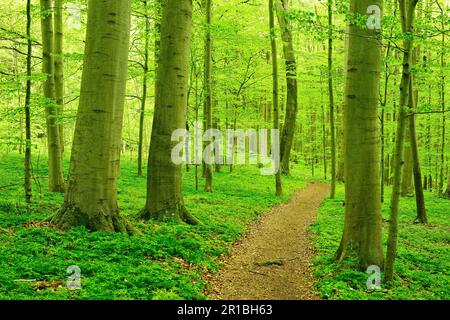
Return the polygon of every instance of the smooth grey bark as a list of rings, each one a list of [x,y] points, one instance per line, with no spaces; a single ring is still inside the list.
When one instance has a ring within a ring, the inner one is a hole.
[[[54,53],[55,75],[55,97],[57,106],[58,118],[58,126],[61,149],[61,152],[64,153],[64,127],[62,119],[64,108],[64,82],[63,41],[64,37],[63,26],[63,0],[54,0]]]
[[[381,31],[376,29],[371,30],[364,26],[360,26],[355,20],[355,15],[365,16],[369,6],[376,5],[383,11],[383,0],[351,0],[350,5],[350,13],[353,18],[349,20],[347,29],[346,58],[346,82],[344,98],[344,123],[345,203],[345,222],[341,242],[336,254],[337,259],[341,261],[352,251],[357,255],[361,269],[365,269],[371,265],[376,265],[382,268],[384,263],[382,245],[382,227],[380,193],[380,158],[378,120],[378,106],[381,64]]]
[[[186,122],[187,96],[188,91],[190,40],[192,24],[192,0],[164,0],[162,4],[161,41],[159,63],[157,75],[155,109],[149,155],[146,204],[141,218],[150,219],[184,221],[191,224],[197,224],[199,221],[189,214],[184,205],[182,190],[182,165],[173,163],[171,156],[172,149],[178,143],[171,140],[172,133],[176,130],[185,128]]]
[[[212,129],[212,54],[211,31],[211,0],[204,0],[205,19],[206,25],[205,43],[204,64],[204,115],[205,131]],[[205,189],[204,187],[205,192],[212,192],[213,172],[211,164],[204,163]]]
[[[45,108],[46,112],[47,139],[48,149],[48,171],[49,191],[54,192],[65,192],[65,184],[63,174],[62,150],[58,122],[58,109],[56,101],[55,82],[54,47],[53,14],[52,0],[40,0],[41,19],[42,39],[42,49],[43,53],[42,68],[43,72],[46,76],[44,87],[44,95],[47,100]]]
[[[279,130],[279,101],[278,68],[277,46],[276,43],[275,23],[274,12],[274,5],[273,0],[269,0],[269,18],[270,36],[272,59],[272,68],[273,90],[273,130]],[[275,174],[276,196],[282,196],[283,192],[282,189],[281,168],[279,168],[279,162],[276,166],[278,169]]]
[[[402,167],[402,171],[401,196],[404,197],[411,197],[413,194],[413,162],[411,146],[410,142],[411,140],[411,136],[409,126],[406,126],[405,134],[404,155],[404,163]]]
[[[144,0],[143,3],[145,12],[144,16],[145,22],[144,38],[145,36],[144,49],[144,59],[143,70],[142,89],[141,104],[139,122],[139,127],[138,150],[138,176],[142,176],[142,167],[143,149],[144,129],[145,113],[147,98],[148,86],[149,60],[150,29],[150,18],[148,12],[148,1]]]
[[[394,160],[394,177],[392,194],[390,208],[390,217],[388,238],[387,245],[386,262],[384,279],[387,283],[392,280],[394,272],[394,263],[397,255],[398,235],[398,221],[399,203],[401,192],[402,168],[404,161],[404,145],[407,116],[407,111],[409,100],[411,79],[411,72],[413,41],[411,38],[405,38],[403,45],[403,63],[402,78],[400,86],[400,101],[397,124]],[[399,0],[401,21],[402,29],[403,33],[413,34],[415,17],[415,11],[418,0]]]
[[[24,110],[25,112],[25,128],[26,132],[25,153],[25,176],[24,174],[25,199],[27,203],[31,202],[32,193],[31,180],[31,115],[30,111],[31,89],[31,76],[32,68],[31,64],[32,54],[31,26],[32,21],[31,10],[31,0],[27,0],[26,6],[27,22],[26,26],[27,44],[27,59],[26,57],[27,73],[26,87],[25,106]]]
[[[422,181],[422,177],[418,144],[416,129],[416,123],[415,114],[411,114],[409,120],[409,125],[411,148],[412,157],[413,165],[413,174],[415,190],[416,204],[416,221],[423,223],[428,223],[427,219],[424,195]],[[411,79],[410,84],[409,105],[411,110],[416,109],[418,97],[418,92],[414,90],[413,79]]]
[[[72,149],[70,168],[69,184],[64,203],[62,207],[50,221],[63,229],[67,229],[77,226],[84,226],[92,231],[122,231],[133,232],[132,228],[119,214],[119,209],[117,201],[117,183],[120,166],[120,153],[122,142],[122,128],[127,74],[131,5],[130,0],[88,0],[88,17],[83,70],[79,105]]]
[[[281,30],[281,36],[283,43],[283,48],[286,70],[286,86],[287,90],[286,107],[286,112],[284,124],[282,129],[280,146],[281,166],[282,173],[286,175],[290,175],[290,156],[294,139],[298,112],[298,92],[297,69],[297,65],[293,43],[292,28],[290,22],[286,19],[286,15],[288,12],[288,0],[276,0],[277,14],[278,20]]]
[[[329,0],[327,5],[328,9],[328,91],[329,95],[330,123],[330,127],[331,135],[330,133],[331,157],[331,183],[330,198],[333,199],[335,198],[336,186],[336,140],[335,117],[334,97],[333,84],[333,0]]]
[[[437,183],[438,190],[438,194],[441,195],[444,191],[444,182],[445,176],[444,172],[445,160],[446,136],[446,130],[445,95],[446,77],[445,73],[446,63],[446,53],[448,49],[446,49],[446,33],[442,31],[441,40],[441,46],[440,63],[441,67],[440,86],[440,100],[442,113],[441,124],[441,139],[440,162],[440,168],[438,184]],[[441,15],[443,16],[445,11],[439,1],[435,1],[440,10]],[[441,30],[445,30],[445,25],[442,17],[441,24]]]

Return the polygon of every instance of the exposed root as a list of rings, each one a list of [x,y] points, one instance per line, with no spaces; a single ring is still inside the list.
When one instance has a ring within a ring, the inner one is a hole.
[[[187,211],[187,210],[183,205],[183,208],[181,214],[181,219],[188,224],[192,225],[196,225],[200,224],[200,221]]]
[[[447,189],[443,195],[444,198],[449,199],[450,199],[450,189]]]
[[[184,222],[191,225],[196,225],[200,224],[200,221],[187,211],[187,210],[183,204],[172,209],[167,209],[157,212],[151,212],[147,209],[143,209],[140,214],[140,218],[144,220],[170,221],[180,222]]]
[[[118,212],[107,214],[100,212],[93,214],[88,214],[82,211],[76,206],[72,204],[64,204],[60,210],[52,217],[46,220],[64,230],[68,230],[74,227],[83,226],[92,231],[119,232],[126,232],[129,234],[135,234],[136,230],[124,217],[120,216]]]

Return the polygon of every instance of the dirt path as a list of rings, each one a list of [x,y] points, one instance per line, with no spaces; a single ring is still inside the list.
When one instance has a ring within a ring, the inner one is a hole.
[[[256,299],[284,299],[288,300],[307,299],[320,299],[311,289],[313,281],[309,265],[314,252],[310,245],[310,237],[308,233],[308,226],[315,221],[317,210],[329,191],[328,186],[323,184],[310,183],[309,187],[296,193],[289,202],[276,207],[259,221],[251,226],[247,235],[233,247],[231,255],[225,259],[225,263],[220,273],[211,280],[211,299]]]

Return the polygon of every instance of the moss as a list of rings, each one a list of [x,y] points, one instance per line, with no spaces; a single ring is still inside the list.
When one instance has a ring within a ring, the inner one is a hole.
[[[63,230],[68,230],[74,227],[84,226],[91,231],[123,232],[131,234],[135,233],[134,227],[124,218],[120,216],[118,212],[112,213],[110,215],[106,215],[100,212],[96,214],[88,214],[82,211],[80,208],[73,204],[69,204],[65,203],[49,221]]]
[[[178,205],[171,209],[167,209],[156,212],[151,212],[146,209],[141,210],[139,215],[141,219],[146,220],[152,220],[166,222],[184,222],[191,225],[196,225],[201,222],[191,214],[189,212],[184,205]]]
[[[32,204],[25,205],[22,186],[3,190],[0,199],[0,227],[9,231],[0,233],[0,299],[164,299],[205,299],[206,282],[203,277],[206,272],[217,272],[220,266],[220,257],[228,252],[231,246],[245,232],[247,223],[260,217],[274,206],[288,199],[294,190],[305,186],[303,178],[299,178],[299,169],[294,167],[293,176],[284,178],[285,197],[276,198],[273,177],[260,175],[258,168],[254,166],[235,167],[232,175],[227,172],[215,173],[214,194],[195,189],[195,170],[183,174],[184,207],[202,223],[195,226],[177,222],[149,220],[144,224],[138,216],[139,210],[144,207],[146,199],[146,187],[145,178],[136,176],[137,165],[125,158],[121,162],[121,174],[118,185],[120,214],[137,232],[130,236],[123,232],[91,232],[85,227],[78,227],[63,231],[47,223],[41,223],[44,217],[51,216],[60,209],[64,200],[63,195],[49,192],[44,187],[40,190],[34,179]],[[15,279],[34,279],[51,283],[67,279],[66,269],[71,265],[78,265],[81,270],[81,290],[69,290],[65,287],[35,290],[31,283],[16,283]],[[20,181],[23,170],[22,155],[9,155],[0,159],[0,181]],[[34,157],[35,175],[47,176],[46,166],[38,166]],[[200,173],[200,184],[205,183]]]
[[[440,198],[429,192],[425,192],[425,196],[430,224],[418,224],[414,222],[416,215],[415,198],[402,198],[400,203],[398,256],[395,265],[395,276],[393,282],[388,285],[382,282],[382,290],[368,290],[367,285],[368,274],[364,271],[358,271],[359,262],[356,255],[351,253],[339,263],[335,258],[335,253],[341,237],[343,228],[343,217],[344,185],[338,185],[336,199],[327,199],[323,204],[320,210],[317,222],[312,226],[315,246],[318,250],[318,254],[313,262],[314,272],[318,279],[315,287],[324,299],[406,299],[410,300],[421,299],[450,299],[450,276],[446,270],[450,270],[450,257],[448,232],[450,225],[448,214],[450,210],[450,201]],[[389,201],[383,204],[382,210],[384,219],[383,227],[383,248],[386,248],[389,211]],[[386,188],[386,199],[390,196],[391,188]]]

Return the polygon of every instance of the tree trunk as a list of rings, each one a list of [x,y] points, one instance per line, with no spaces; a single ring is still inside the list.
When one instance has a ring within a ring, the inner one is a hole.
[[[416,220],[421,223],[428,223],[427,219],[424,195],[423,187],[422,182],[422,174],[421,169],[419,152],[417,135],[416,130],[416,118],[414,114],[411,114],[409,118],[409,127],[411,155],[412,159],[413,167],[413,174],[415,190],[416,203],[417,215]],[[418,100],[418,90],[414,91],[414,82],[415,76],[412,74],[409,87],[409,108],[414,111],[416,109]],[[418,46],[413,53],[412,61],[413,59],[413,64],[417,63],[418,56],[420,56],[420,50]]]
[[[416,129],[415,115],[413,113],[409,118],[409,125],[411,148],[413,164],[413,171],[415,191],[417,215],[416,220],[421,223],[428,223],[427,219],[425,203],[423,188],[422,183],[422,174],[421,170],[417,136]],[[413,79],[411,79],[409,88],[410,92],[409,97],[409,103],[410,109],[415,110],[417,103],[417,93],[418,92],[414,93]]]
[[[171,156],[172,148],[177,144],[171,141],[171,135],[176,130],[185,128],[186,120],[187,96],[188,91],[190,39],[192,24],[192,0],[165,0],[162,9],[161,34],[161,42],[159,63],[157,74],[155,109],[149,155],[146,205],[141,217],[145,219],[151,219],[184,221],[191,224],[195,224],[199,221],[189,214],[184,205],[182,190],[182,165],[173,163]]]
[[[147,99],[147,94],[148,88],[147,84],[149,68],[149,55],[150,29],[150,18],[148,14],[148,1],[144,0],[145,14],[144,18],[145,18],[145,37],[144,60],[142,86],[141,106],[140,111],[139,129],[138,152],[138,176],[142,176],[143,172],[142,171],[143,147],[145,111]]]
[[[404,153],[404,163],[402,167],[402,171],[401,196],[404,197],[411,197],[413,194],[413,163],[411,145],[410,143],[411,139],[411,135],[410,130],[408,125],[405,130],[405,141],[403,155]]]
[[[218,153],[216,155],[216,153],[214,154],[215,158],[215,172],[220,173],[221,171],[221,157],[222,155]],[[222,129],[221,128],[221,126],[219,124],[219,119],[216,117],[215,116],[213,123],[214,123],[213,127],[218,130]],[[215,150],[223,150],[223,146],[219,144],[222,142],[216,141],[215,142]]]
[[[58,108],[56,104],[55,85],[55,71],[54,56],[53,52],[54,48],[53,15],[52,0],[41,0],[41,27],[42,31],[43,69],[43,73],[47,75],[44,85],[44,95],[47,101],[45,103],[47,131],[48,155],[48,165],[49,187],[49,191],[54,192],[64,192],[65,188],[63,173],[62,151],[58,123]]]
[[[444,192],[444,196],[445,198],[450,199],[450,177],[448,183],[445,193]]]
[[[69,183],[63,206],[50,221],[64,229],[76,226],[83,226],[93,231],[133,231],[120,215],[117,200],[117,182],[120,166],[121,138],[127,74],[127,69],[130,23],[130,1],[88,0],[88,16],[85,53],[79,105],[72,149]]]
[[[335,126],[334,103],[333,80],[333,0],[328,0],[328,85],[329,97],[330,119],[330,129],[331,133],[330,137],[331,141],[331,183],[330,198],[333,199],[335,198],[336,186],[336,141],[335,132],[336,134]]]
[[[344,129],[345,197],[345,223],[341,243],[336,255],[340,261],[352,250],[356,253],[361,268],[364,269],[371,265],[383,266],[382,231],[379,170],[380,156],[378,122],[377,112],[378,104],[381,67],[381,53],[380,30],[376,28],[372,29],[358,26],[356,22],[350,21],[347,30],[346,81],[344,107]],[[350,13],[360,15],[366,15],[369,7],[375,5],[382,9],[383,0],[352,0],[350,6]]]
[[[273,130],[279,130],[279,96],[278,87],[279,89],[278,80],[278,65],[276,39],[275,29],[274,8],[273,0],[269,0],[269,16],[270,38],[271,43],[272,63],[273,90]],[[283,193],[282,189],[281,170],[279,160],[281,159],[275,159],[276,164],[275,165],[276,170],[275,174],[276,182],[276,195],[281,197]],[[275,152],[273,149],[271,153]]]
[[[63,0],[54,0],[55,7],[54,10],[54,53],[55,75],[55,95],[57,107],[58,117],[58,124],[61,152],[63,155],[64,149],[64,127],[63,123],[62,118],[64,107],[64,75],[63,52]]]
[[[194,141],[194,147],[195,177],[195,188],[197,192],[199,189],[199,177],[198,172],[199,162],[199,150],[198,146]],[[198,134],[197,133],[197,130],[199,130],[198,126],[199,120],[199,111],[198,96],[197,91],[198,93],[198,77],[195,77],[196,95],[196,101],[195,106],[196,104],[195,111],[195,123],[196,127],[194,129],[194,135]]]
[[[386,109],[388,96],[389,82],[390,77],[389,66],[389,58],[391,54],[392,45],[390,41],[387,45],[384,66],[384,87],[381,105],[382,110],[381,111],[381,168],[381,202],[384,203],[385,201],[385,188],[386,180],[389,180],[389,161],[390,155],[388,154],[385,158],[386,142],[386,119],[389,114],[386,114]],[[393,14],[395,18],[397,11],[397,7],[394,1],[393,10]],[[390,30],[389,36],[392,37],[394,29],[394,24]]]
[[[322,134],[323,154],[324,178],[326,181],[327,177],[327,136],[325,110],[324,102],[322,85],[323,81],[323,74],[321,70],[320,77],[320,86],[321,102],[321,106],[322,120],[321,118],[322,124]]]
[[[397,128],[394,159],[394,178],[391,202],[390,207],[390,218],[388,239],[387,246],[385,276],[385,281],[392,281],[394,270],[394,264],[397,253],[398,233],[398,221],[399,203],[401,190],[402,172],[402,168],[404,160],[404,154],[403,156],[407,113],[407,109],[409,101],[410,87],[411,78],[410,69],[412,61],[411,57],[413,45],[413,41],[408,38],[404,40],[403,49],[403,67],[402,78],[400,86],[400,101],[397,124]],[[412,34],[414,29],[415,10],[418,0],[400,0],[400,8],[402,29],[403,33],[408,33]]]
[[[289,164],[290,160],[290,155],[294,138],[298,108],[298,94],[297,71],[297,66],[293,42],[291,26],[285,16],[288,11],[288,0],[276,0],[278,22],[279,22],[281,29],[281,35],[283,43],[283,47],[286,69],[286,83],[287,91],[286,112],[285,121],[282,130],[280,149],[281,165],[282,174],[290,175],[290,168]]]
[[[205,49],[204,61],[205,71],[204,80],[205,90],[204,113],[205,131],[212,129],[212,62],[211,52],[212,48],[211,43],[211,0],[205,0],[204,5],[206,21]],[[204,187],[205,192],[212,192],[212,182],[213,176],[211,163],[204,163],[205,169],[205,189]]]
[[[340,182],[344,182],[344,149],[343,151],[344,146],[343,145],[344,139],[343,116],[343,108],[338,108],[338,106],[336,106],[336,136],[337,158],[336,180]]]
[[[440,99],[442,114],[442,123],[441,128],[442,132],[441,136],[440,165],[440,170],[438,186],[438,194],[441,195],[444,187],[444,169],[445,161],[444,154],[445,156],[446,136],[446,128],[445,97],[446,75],[445,76],[446,62],[446,52],[447,50],[446,45],[445,32],[442,32],[441,45],[441,52],[440,59],[441,64]],[[445,13],[441,5],[439,5],[439,2],[436,2],[439,6],[442,15],[446,14]],[[445,29],[444,19],[441,22],[441,30]]]
[[[32,22],[31,9],[31,0],[27,0],[26,8],[27,16],[26,34],[27,36],[27,57],[26,61],[27,67],[26,93],[25,100],[25,128],[26,132],[25,153],[25,174],[24,178],[25,182],[25,197],[26,203],[30,203],[32,195],[31,180],[31,118],[30,111],[31,89],[31,76],[32,68],[31,64],[32,54],[31,23]]]

